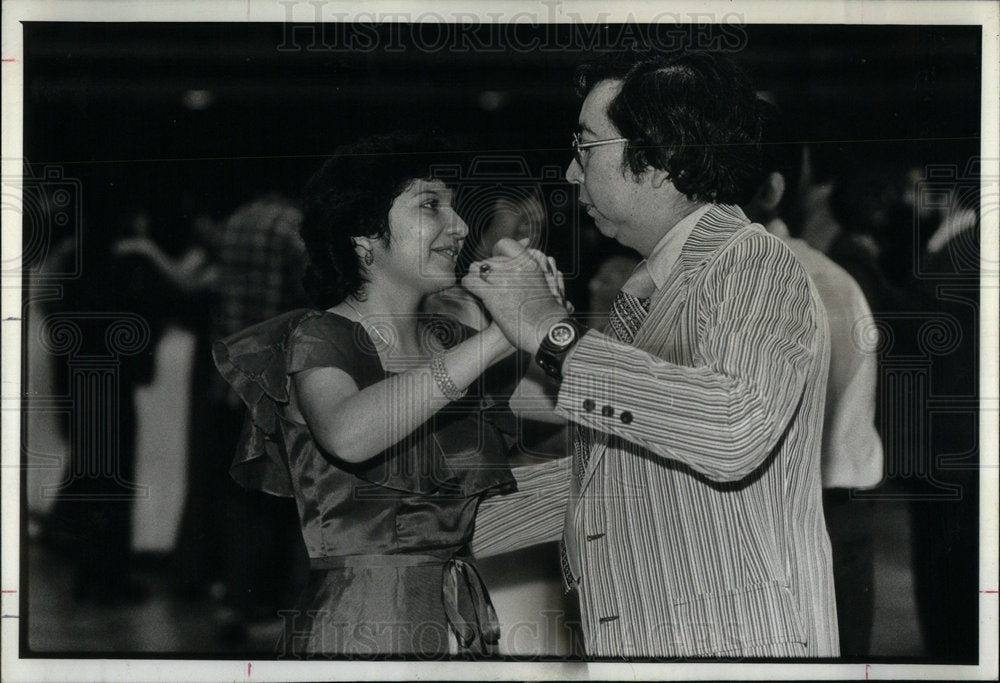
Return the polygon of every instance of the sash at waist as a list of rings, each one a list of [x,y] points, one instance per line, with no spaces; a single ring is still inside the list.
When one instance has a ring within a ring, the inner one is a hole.
[[[349,567],[355,568],[372,567],[404,567],[435,566],[442,565],[449,561],[450,556],[441,557],[423,554],[366,554],[362,555],[335,556],[310,558],[310,570],[325,570]]]
[[[477,639],[482,654],[489,654],[492,647],[499,642],[500,632],[497,616],[484,582],[475,566],[469,559],[455,555],[442,557],[426,554],[372,554],[310,558],[310,569],[316,571],[349,568],[374,568],[379,567],[398,568],[432,566],[442,566],[441,596],[443,607],[450,627],[463,648],[470,649]]]

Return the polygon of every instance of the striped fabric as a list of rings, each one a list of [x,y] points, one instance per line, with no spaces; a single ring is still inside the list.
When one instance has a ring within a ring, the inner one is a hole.
[[[825,314],[812,283],[790,251],[777,239],[749,222],[737,207],[714,206],[697,221],[665,283],[653,295],[649,314],[631,345],[593,331],[586,333],[566,363],[556,411],[576,423],[608,435],[591,452],[582,483],[570,476],[565,533],[569,562],[578,582],[587,655],[612,657],[743,656],[836,656],[839,652],[829,544],[821,507],[820,450],[829,346]],[[521,505],[516,516],[541,524],[534,509]],[[477,537],[494,535],[489,523],[478,526]],[[534,499],[559,498],[563,492],[554,489]]]
[[[649,311],[650,301],[648,297],[639,297],[622,291],[617,293],[608,316],[608,330],[617,340],[627,343],[632,342]],[[574,447],[577,458],[576,473],[581,483],[588,468],[590,456],[596,442],[602,441],[601,432],[589,427],[576,426]],[[567,585],[573,583],[567,580]]]
[[[554,541],[561,537],[567,508],[568,494],[567,483],[571,476],[572,458],[556,458],[537,464],[511,468],[518,483],[518,492],[490,498],[480,504],[475,521],[476,529],[471,551],[477,557],[487,557],[542,543]]]
[[[620,290],[616,295],[608,316],[608,330],[617,340],[631,344],[649,311],[651,300],[647,297],[639,297]],[[578,425],[575,429],[574,438],[574,473],[581,485],[589,466],[590,456],[596,444],[604,441],[606,437],[599,431],[592,428]],[[577,587],[578,581],[573,572],[568,553],[565,539],[560,540],[560,561],[564,587],[567,592]]]

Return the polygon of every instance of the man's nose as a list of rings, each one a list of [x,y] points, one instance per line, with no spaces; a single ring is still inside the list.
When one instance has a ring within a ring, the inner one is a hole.
[[[573,158],[567,168],[565,176],[568,182],[573,183],[582,183],[584,174],[581,166],[576,158]]]

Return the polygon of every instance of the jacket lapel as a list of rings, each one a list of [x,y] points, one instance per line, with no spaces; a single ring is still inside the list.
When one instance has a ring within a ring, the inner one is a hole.
[[[740,208],[729,205],[716,205],[702,216],[683,245],[678,259],[663,288],[656,291],[652,297],[649,314],[640,327],[631,345],[675,363],[690,363],[695,330],[688,330],[684,320],[691,276],[705,261],[710,260],[735,233],[749,222]],[[598,466],[608,449],[608,436],[602,435],[589,459],[578,495],[571,497],[569,509],[571,517],[581,502]]]

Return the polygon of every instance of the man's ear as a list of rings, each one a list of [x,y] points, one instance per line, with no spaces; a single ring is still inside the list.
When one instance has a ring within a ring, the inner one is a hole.
[[[651,167],[646,170],[649,177],[649,181],[652,188],[656,189],[660,189],[670,182],[669,173],[665,170]]]

